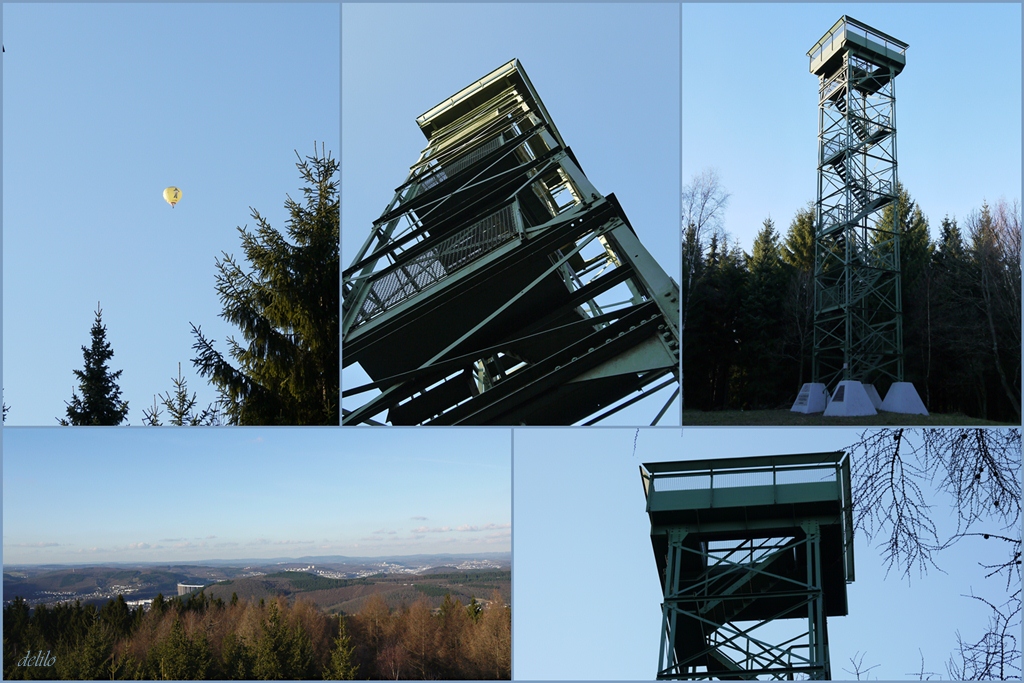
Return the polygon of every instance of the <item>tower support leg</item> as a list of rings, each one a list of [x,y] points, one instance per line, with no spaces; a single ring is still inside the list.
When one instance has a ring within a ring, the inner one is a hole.
[[[705,540],[683,528],[669,530],[664,585],[663,626],[657,679],[695,680],[712,679],[753,680],[764,675],[782,679],[797,677],[825,680],[830,678],[826,617],[822,582],[821,537],[817,522],[803,522],[800,537]],[[789,626],[788,633],[781,633],[778,624]]]

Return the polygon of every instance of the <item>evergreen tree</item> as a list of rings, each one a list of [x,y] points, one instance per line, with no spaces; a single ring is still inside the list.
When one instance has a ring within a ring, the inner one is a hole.
[[[124,599],[123,595],[119,594],[116,601],[111,598],[100,612],[100,618],[108,627],[114,636],[119,638],[129,635],[132,625],[132,616],[131,611]]]
[[[894,219],[894,213],[898,210],[899,221],[898,228],[900,239],[900,268],[904,288],[918,281],[922,276],[933,249],[930,238],[928,221],[920,207],[913,199],[901,182],[897,184],[897,199],[883,209],[879,222],[879,228],[883,230],[891,230]]]
[[[934,249],[929,267],[929,291],[926,316],[926,382],[923,397],[932,412],[975,412],[967,405],[972,401],[976,376],[981,370],[981,344],[976,340],[966,342],[972,328],[970,306],[965,298],[964,285],[968,268],[967,257],[962,234],[956,220],[945,216],[941,223],[939,237]]]
[[[291,216],[287,223],[287,239],[254,209],[251,214],[258,225],[254,233],[239,227],[243,250],[252,270],[247,272],[230,254],[217,261],[217,291],[223,305],[221,316],[240,328],[245,345],[228,338],[229,354],[239,366],[235,367],[194,324],[196,358],[192,360],[202,376],[210,380],[220,392],[220,403],[229,424],[337,425],[339,421],[339,201],[336,175],[339,163],[322,151],[296,164],[305,183],[305,205],[288,198],[285,205]]]
[[[221,666],[224,677],[228,679],[239,680],[248,680],[253,678],[253,656],[251,651],[244,641],[237,637],[234,633],[230,633],[223,639],[221,647]]]
[[[291,628],[287,644],[285,660],[282,668],[285,673],[285,677],[295,679],[310,679],[315,676],[314,655],[311,637],[299,622]]]
[[[83,370],[74,370],[74,375],[78,378],[81,397],[74,391],[71,402],[67,402],[66,419],[57,418],[59,423],[64,426],[105,425],[110,426],[122,424],[128,412],[128,403],[120,399],[121,392],[116,380],[121,376],[122,370],[111,372],[106,363],[114,356],[106,337],[106,328],[102,322],[102,311],[98,304],[91,332],[91,347],[82,347],[85,365]]]
[[[743,381],[737,398],[743,401],[743,405],[756,408],[775,408],[792,398],[791,393],[795,389],[780,370],[780,364],[784,359],[784,337],[779,333],[785,327],[784,308],[786,288],[789,278],[788,268],[783,260],[781,244],[772,220],[768,217],[756,237],[751,254],[746,259],[748,273],[747,284],[741,309],[740,328],[742,337],[741,350]]]
[[[695,174],[690,183],[682,189],[682,221],[683,233],[681,261],[681,306],[680,331],[682,339],[684,356],[690,336],[688,327],[690,314],[697,299],[695,295],[700,291],[704,275],[703,265],[709,248],[713,250],[718,241],[726,237],[723,228],[724,212],[730,196],[721,185],[717,172],[713,169],[706,169],[699,174]],[[680,401],[684,409],[688,404],[687,388],[690,383],[684,380],[688,367],[684,360],[680,382]]]
[[[194,391],[190,397],[188,393],[187,384],[181,373],[181,366],[179,362],[177,378],[172,378],[173,387],[173,397],[171,391],[159,395],[160,403],[169,413],[169,424],[173,426],[193,426],[200,425],[207,426],[219,424],[219,418],[217,409],[215,405],[209,405],[201,411],[196,410],[197,396]],[[143,423],[148,426],[161,426],[160,415],[161,411],[157,404],[155,396],[153,409],[143,409]]]
[[[164,613],[167,608],[167,605],[162,593],[159,593],[153,600],[150,607],[150,612],[154,617],[158,617]]]
[[[190,651],[190,644],[180,620],[174,619],[168,638],[157,646],[155,654],[156,673],[161,680],[184,680],[194,678],[191,674],[192,670],[189,659]]]
[[[108,627],[100,621],[93,621],[84,639],[75,647],[59,648],[56,655],[56,672],[59,678],[66,679],[92,680],[110,677],[110,666],[113,661],[113,652],[114,638]],[[72,642],[65,642],[70,646]]]
[[[815,212],[814,202],[810,202],[805,208],[798,210],[791,223],[785,239],[782,253],[783,259],[790,268],[790,279],[788,284],[784,308],[786,317],[785,336],[787,357],[797,364],[797,375],[794,387],[800,387],[811,378],[811,360],[813,348],[814,313],[814,281],[815,241],[813,224]]]
[[[3,678],[8,680],[17,679],[54,679],[54,667],[34,666],[30,667],[18,666],[18,662],[28,654],[37,655],[41,652],[45,658],[45,652],[54,650],[43,635],[37,619],[30,618],[28,605],[22,598],[18,597],[3,610]],[[36,615],[46,612],[45,603],[35,607]]]
[[[815,241],[813,224],[815,213],[815,207],[813,202],[809,202],[804,208],[798,210],[790,224],[784,243],[782,255],[787,264],[795,268],[813,272],[815,256]]]
[[[742,253],[738,247],[728,248],[713,235],[702,266],[705,272],[702,289],[694,295],[691,322],[683,350],[684,380],[686,384],[687,406],[705,411],[730,407],[730,385],[733,380],[739,352],[738,321],[746,277]]]
[[[475,596],[471,596],[471,600],[466,609],[469,616],[474,622],[478,621],[483,610],[483,606],[476,600]]]
[[[347,633],[344,615],[339,615],[339,631],[332,648],[330,661],[323,674],[324,680],[354,680],[358,672],[358,666],[354,662],[354,647]]]
[[[897,199],[883,209],[879,222],[880,230],[891,231],[898,211],[898,223],[895,228],[900,240],[899,263],[901,275],[901,289],[904,371],[905,379],[920,388],[925,387],[927,371],[927,339],[928,293],[930,286],[929,264],[934,247],[930,238],[928,221],[921,209],[904,186],[900,182],[897,186]],[[875,380],[877,390],[883,395],[888,388],[888,383],[880,378],[868,378]],[[876,245],[882,255],[892,247]],[[878,241],[882,240],[883,233],[874,234]]]
[[[256,644],[253,666],[253,677],[259,680],[275,680],[289,677],[287,673],[287,661],[289,641],[287,628],[282,619],[276,601],[269,604],[267,621],[262,625],[262,632]]]
[[[198,680],[205,679],[212,666],[212,654],[204,632],[196,632],[190,637],[181,621],[175,617],[169,635],[154,647],[150,656],[152,677],[167,680]]]

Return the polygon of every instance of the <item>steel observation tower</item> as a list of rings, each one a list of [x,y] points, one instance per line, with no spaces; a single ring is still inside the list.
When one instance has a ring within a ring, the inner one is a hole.
[[[897,167],[895,78],[904,69],[907,44],[845,15],[808,52],[810,71],[819,79],[817,195],[815,219],[814,332],[812,383],[803,386],[792,410],[808,413],[825,411],[826,415],[874,415],[877,410],[928,414],[912,384],[904,382],[901,275]],[[890,385],[884,402],[873,385],[877,380]],[[892,221],[882,218],[888,207]]]
[[[343,391],[343,424],[592,424],[664,388],[677,387],[666,403],[651,406],[652,425],[660,420],[679,393],[679,288],[641,243],[615,196],[597,191],[561,135],[518,59],[510,61],[428,110],[416,120],[428,143],[343,274],[342,366],[360,365],[371,382]]]
[[[646,463],[640,468],[651,526],[651,540],[663,593],[661,640],[657,678],[686,680],[831,679],[827,619],[848,614],[847,585],[855,579],[850,464],[845,452]]]

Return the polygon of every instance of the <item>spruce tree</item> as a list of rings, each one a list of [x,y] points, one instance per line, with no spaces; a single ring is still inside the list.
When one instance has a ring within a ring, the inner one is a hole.
[[[270,602],[267,619],[263,625],[255,646],[252,674],[255,679],[262,680],[271,680],[288,678],[288,666],[287,657],[289,653],[289,635],[287,627],[282,618],[276,602]]]
[[[796,380],[789,388],[795,390],[811,379],[811,364],[813,341],[815,241],[814,230],[815,205],[810,201],[806,206],[798,210],[791,223],[785,239],[782,254],[784,260],[789,267],[790,275],[784,307],[786,324],[783,335],[786,341],[787,355],[797,368]]]
[[[248,680],[252,678],[253,658],[251,650],[244,641],[234,633],[230,633],[224,637],[221,648],[221,670],[225,678],[237,680]]]
[[[189,396],[187,382],[181,374],[181,366],[179,362],[177,378],[171,378],[174,386],[173,395],[171,391],[159,395],[160,403],[168,412],[170,426],[210,426],[219,424],[219,415],[215,405],[209,405],[200,411],[196,409],[198,400],[195,391]],[[162,426],[160,415],[162,411],[157,404],[157,397],[154,397],[154,404],[152,409],[143,409],[143,423],[148,426]]]
[[[173,623],[168,637],[157,646],[155,654],[156,672],[159,678],[166,680],[183,680],[193,678],[190,674],[192,665],[190,658],[190,641],[180,621],[176,618]]]
[[[756,408],[779,408],[789,397],[790,388],[779,370],[784,358],[784,338],[781,332],[785,327],[785,296],[790,273],[783,257],[783,250],[772,220],[767,218],[756,238],[751,255],[745,257],[748,275],[739,317],[739,329],[742,340],[740,358],[742,366],[739,398],[745,406]]]
[[[332,648],[330,662],[322,675],[325,680],[354,680],[359,668],[354,662],[354,647],[347,633],[344,615],[339,615],[339,632]],[[445,598],[450,600],[450,595]]]
[[[80,395],[75,390],[71,402],[67,402],[66,419],[57,418],[60,425],[69,426],[102,425],[111,426],[122,424],[128,412],[128,402],[120,400],[121,391],[116,381],[124,371],[111,372],[107,363],[114,355],[109,343],[106,339],[106,328],[102,322],[102,311],[98,303],[93,325],[91,329],[91,347],[82,347],[85,366],[83,370],[74,370],[74,375],[78,378]]]
[[[248,269],[227,254],[217,261],[216,289],[223,305],[221,317],[240,328],[245,343],[227,339],[232,364],[194,324],[195,367],[219,390],[221,407],[229,424],[254,425],[282,424],[293,425],[339,425],[339,237],[340,207],[337,176],[338,162],[321,151],[296,163],[304,182],[304,204],[288,198],[284,204],[290,215],[284,236],[253,208],[251,214],[257,225],[254,231],[238,228]]]

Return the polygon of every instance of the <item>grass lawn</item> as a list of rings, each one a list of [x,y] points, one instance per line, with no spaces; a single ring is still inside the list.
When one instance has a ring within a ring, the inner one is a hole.
[[[783,409],[742,411],[738,410],[705,412],[697,410],[683,410],[683,426],[875,426],[879,427],[898,426],[925,427],[980,426],[1020,426],[1012,423],[1004,423],[968,417],[960,414],[933,414],[926,416],[881,412],[874,416],[856,417],[825,417],[822,413],[807,415]]]

